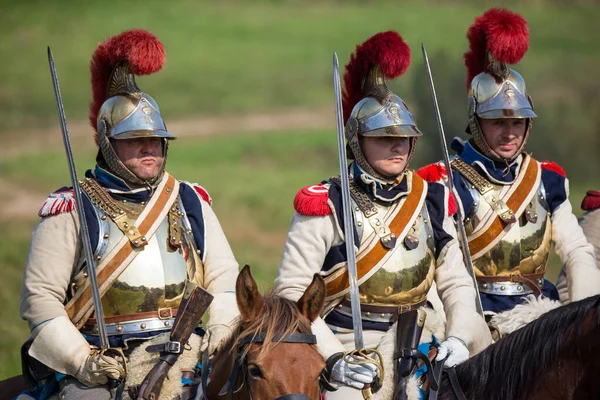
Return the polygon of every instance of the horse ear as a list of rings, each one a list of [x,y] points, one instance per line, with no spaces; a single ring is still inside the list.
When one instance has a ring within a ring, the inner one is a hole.
[[[315,273],[312,281],[305,291],[301,298],[298,300],[297,305],[301,313],[312,322],[320,315],[323,308],[326,292],[326,288],[324,280],[318,273]]]
[[[239,311],[243,321],[250,321],[257,317],[263,305],[263,296],[259,293],[257,284],[252,276],[249,265],[245,265],[237,277],[236,286],[236,299]]]

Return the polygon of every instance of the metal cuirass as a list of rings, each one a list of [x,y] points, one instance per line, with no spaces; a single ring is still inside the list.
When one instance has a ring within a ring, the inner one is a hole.
[[[482,256],[474,260],[474,264],[477,275],[491,276],[516,274],[526,275],[545,272],[551,245],[552,231],[549,208],[545,199],[545,191],[543,183],[539,184],[538,190],[517,221],[495,246]],[[471,188],[470,192],[473,197],[475,211],[473,215],[465,220],[466,231],[469,236],[478,227],[485,215],[491,213],[491,207],[475,188]],[[497,197],[501,191],[506,186],[494,185],[493,192]],[[467,185],[472,186],[465,181]]]
[[[418,243],[415,248],[410,249],[405,246],[404,240],[398,240],[394,248],[390,250],[392,253],[389,259],[366,281],[359,286],[359,294],[361,303],[377,306],[390,306],[411,305],[423,301],[426,297],[433,280],[435,269],[435,264],[433,231],[426,206],[423,205],[421,212],[412,225],[410,232],[414,237],[418,238]],[[374,229],[364,215],[359,211],[355,211],[355,218],[361,240],[361,246],[375,235]],[[390,208],[375,204],[378,210],[378,216],[380,220],[384,220]],[[349,295],[345,296],[349,300]]]
[[[185,213],[181,217],[173,218],[166,216],[153,236],[130,264],[111,286],[102,298],[103,309],[106,317],[129,315],[159,310],[163,308],[177,308],[180,303],[187,277],[193,277],[197,267],[196,249]],[[112,220],[106,217],[101,209],[95,208],[100,218],[100,257],[106,257],[124,235]],[[180,247],[172,247],[169,243],[169,224],[178,224],[182,233]],[[131,219],[135,220],[145,207],[141,204],[123,203],[121,205]]]

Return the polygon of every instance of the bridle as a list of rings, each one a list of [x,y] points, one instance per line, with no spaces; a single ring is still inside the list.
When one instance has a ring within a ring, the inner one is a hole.
[[[218,395],[221,396],[231,393],[233,399],[236,399],[243,386],[246,385],[248,393],[250,399],[252,399],[252,394],[248,380],[248,367],[245,348],[248,344],[255,343],[264,343],[267,335],[262,332],[239,338],[237,353],[231,374],[227,382]],[[278,334],[273,336],[272,342],[283,343],[310,344],[316,344],[317,340],[315,335],[306,333],[292,333],[284,335]],[[312,400],[304,394],[286,394],[275,399],[276,400]],[[321,373],[319,385],[325,386],[330,385],[325,378],[323,373]],[[243,378],[240,384],[236,387],[241,372]]]

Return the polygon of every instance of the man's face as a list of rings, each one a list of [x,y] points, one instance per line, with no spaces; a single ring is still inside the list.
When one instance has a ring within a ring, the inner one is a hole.
[[[406,166],[410,149],[410,139],[405,137],[360,137],[360,146],[367,161],[375,171],[384,176],[394,178],[403,172]]]
[[[129,139],[113,140],[113,146],[116,153],[125,166],[139,178],[143,180],[150,180],[155,178],[162,169],[164,164],[163,147],[163,139],[159,138],[138,138],[136,139]]]
[[[522,118],[500,118],[498,119],[480,119],[480,124],[484,138],[490,148],[498,155],[505,159],[510,159],[515,156],[521,147],[525,135],[526,119]]]

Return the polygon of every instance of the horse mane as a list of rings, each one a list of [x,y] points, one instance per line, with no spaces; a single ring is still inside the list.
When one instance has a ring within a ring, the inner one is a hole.
[[[600,296],[595,296],[554,309],[490,346],[481,353],[456,367],[456,373],[464,391],[469,391],[468,398],[505,399],[523,399],[535,388],[539,375],[545,373],[547,369],[556,364],[561,356],[569,355],[577,357],[583,350],[578,348],[580,335],[588,334],[583,323],[585,318],[595,311],[594,322],[596,328],[600,322],[600,313],[597,309],[600,305]],[[440,394],[440,399],[449,398],[441,393],[453,393],[448,382],[444,380]]]
[[[259,317],[252,321],[244,323],[240,318],[237,323],[237,327],[234,331],[234,333],[223,347],[225,349],[229,348],[237,352],[237,344],[239,340],[248,336],[253,337],[261,333],[265,334],[265,340],[261,347],[258,356],[259,359],[263,358],[271,349],[281,341],[280,339],[289,334],[295,333],[310,334],[312,333],[310,321],[300,312],[295,302],[280,296],[271,295],[262,297],[264,301]],[[274,336],[277,336],[279,340],[273,341]],[[249,346],[246,346],[245,353],[249,350]]]

